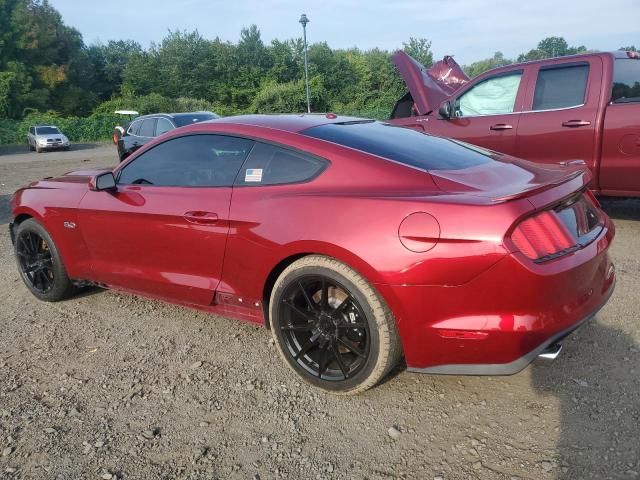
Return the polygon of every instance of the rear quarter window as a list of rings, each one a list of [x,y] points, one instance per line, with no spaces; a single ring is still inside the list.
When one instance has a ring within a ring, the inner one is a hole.
[[[614,66],[612,92],[612,103],[625,103],[640,102],[640,59],[616,59]]]
[[[493,153],[487,150],[445,138],[432,136],[411,129],[374,121],[360,121],[328,124],[310,128],[302,132],[305,135],[327,141],[358,150],[409,166],[425,170],[457,170],[477,166],[492,161]]]
[[[275,145],[262,143],[256,143],[245,163],[236,182],[237,185],[275,185],[307,182],[315,178],[325,169],[328,164],[326,160],[308,154]]]

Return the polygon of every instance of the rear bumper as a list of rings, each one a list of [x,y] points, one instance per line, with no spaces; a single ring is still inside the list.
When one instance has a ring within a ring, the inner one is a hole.
[[[441,365],[423,368],[408,367],[408,371],[419,373],[455,375],[486,375],[495,376],[516,374],[525,368],[537,358],[552,346],[568,336],[585,323],[594,318],[598,312],[608,301],[614,290],[615,282],[614,282],[603,302],[597,309],[584,318],[580,320],[575,324],[557,333],[526,354],[508,363],[496,364],[459,364]],[[553,356],[554,359],[559,352],[559,348]]]
[[[614,233],[613,225],[608,222],[599,237],[582,249],[566,256],[540,264],[535,264],[519,253],[508,254],[490,268],[466,284],[458,286],[376,285],[395,315],[408,369],[412,371],[444,374],[503,375],[516,373],[525,367],[547,348],[591,318],[604,306],[613,292],[615,281],[615,270],[607,252]]]

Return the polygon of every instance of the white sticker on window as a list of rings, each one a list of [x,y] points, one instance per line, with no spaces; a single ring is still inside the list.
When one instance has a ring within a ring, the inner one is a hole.
[[[261,182],[262,180],[262,174],[263,170],[261,169],[247,169],[245,175],[245,182]]]

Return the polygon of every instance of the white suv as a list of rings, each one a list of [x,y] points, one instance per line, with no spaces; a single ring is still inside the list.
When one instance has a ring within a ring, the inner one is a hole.
[[[34,150],[39,153],[45,150],[61,149],[68,150],[70,147],[69,140],[57,127],[50,125],[39,125],[30,127],[27,137],[29,148],[32,152]]]

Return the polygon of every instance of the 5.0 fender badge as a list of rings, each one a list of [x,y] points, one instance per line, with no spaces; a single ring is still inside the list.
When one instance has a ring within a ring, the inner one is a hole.
[[[76,223],[69,221],[65,221],[63,224],[64,227],[70,229],[75,229],[76,227]]]

